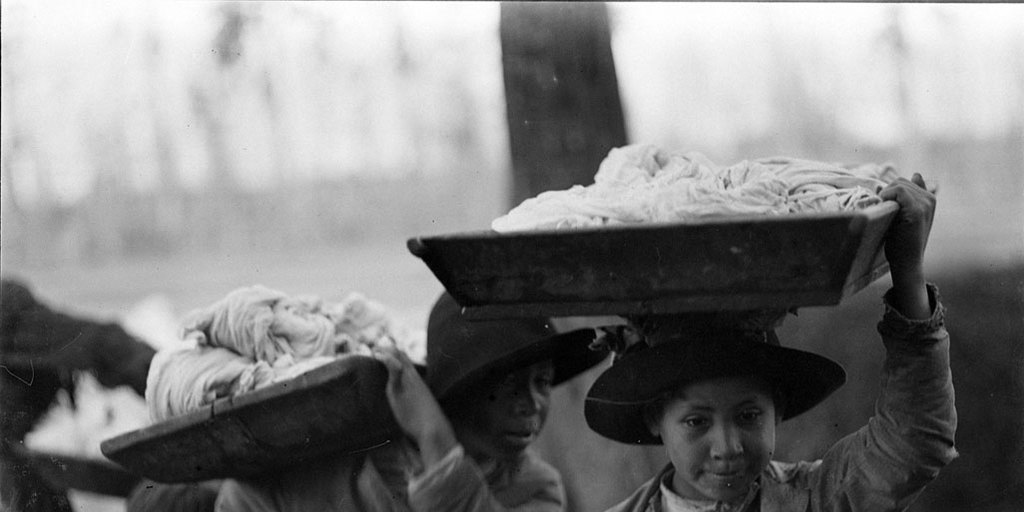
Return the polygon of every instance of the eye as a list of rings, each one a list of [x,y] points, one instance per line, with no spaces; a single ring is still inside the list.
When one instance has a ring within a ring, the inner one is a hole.
[[[739,420],[744,424],[754,424],[759,423],[764,414],[762,410],[754,408],[742,411],[739,415]]]
[[[681,423],[687,427],[693,429],[699,429],[706,428],[710,423],[709,419],[704,417],[698,416],[691,416],[682,419]]]
[[[550,389],[553,385],[553,375],[544,374],[542,375],[538,375],[535,379],[535,386],[539,389]]]

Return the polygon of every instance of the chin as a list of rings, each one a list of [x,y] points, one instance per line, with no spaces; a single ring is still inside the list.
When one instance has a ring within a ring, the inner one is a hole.
[[[498,443],[496,443],[496,447],[506,456],[514,456],[524,452],[537,438],[536,434],[528,438],[511,440],[505,439]]]
[[[703,493],[707,498],[718,501],[729,503],[735,502],[743,499],[746,495],[749,489],[749,482],[746,482],[736,487],[716,486],[711,486],[703,488]]]
[[[514,458],[518,456],[524,452],[526,448],[514,447],[504,447],[499,451],[501,458]]]

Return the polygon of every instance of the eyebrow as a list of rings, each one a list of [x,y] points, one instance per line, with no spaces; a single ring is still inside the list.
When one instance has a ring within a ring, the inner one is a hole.
[[[715,408],[709,406],[699,405],[687,405],[686,412],[703,411],[711,411]]]
[[[715,410],[715,407],[701,403],[694,404],[692,403],[686,403],[687,411],[710,411]],[[751,396],[740,401],[731,407],[735,409],[741,408],[753,405],[754,406],[759,406],[756,399],[756,396]]]
[[[756,397],[751,397],[736,404],[736,407],[741,407],[749,405],[755,405],[755,406],[759,405],[757,401]]]

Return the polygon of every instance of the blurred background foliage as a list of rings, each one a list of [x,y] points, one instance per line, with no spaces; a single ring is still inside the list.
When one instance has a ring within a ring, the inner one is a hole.
[[[101,264],[132,257],[351,244],[353,240],[453,229],[482,228],[503,210],[508,162],[496,4],[344,3],[6,3],[3,7],[3,227],[5,259],[21,264]],[[998,223],[971,221],[1002,213],[1021,219],[1024,46],[1015,6],[653,5],[611,4],[613,46],[630,139],[703,152],[721,164],[775,153],[843,161],[891,160],[907,172],[920,171],[940,185],[949,227],[939,234]]]
[[[510,168],[497,3],[311,2],[4,2],[2,8],[1,250],[3,274],[25,278],[45,301],[80,312],[109,317],[151,316],[154,329],[241,286],[260,283],[289,292],[334,297],[355,289],[387,303],[418,327],[441,286],[403,246],[407,237],[484,228],[509,207]],[[940,204],[928,257],[929,273],[947,290],[959,397],[961,458],[922,499],[919,510],[1019,510],[1024,502],[1024,400],[1021,345],[1024,269],[1024,9],[1019,5],[614,3],[608,5],[610,32],[628,139],[701,152],[720,164],[777,154],[843,162],[892,161],[905,173],[920,172],[939,187]],[[870,342],[885,283],[879,282],[840,307],[812,309],[787,323],[794,344],[826,352],[846,364],[853,377],[841,396],[783,433],[780,455],[816,457],[829,442],[860,425],[870,413],[881,349]],[[608,464],[576,413],[554,418],[540,449],[563,469],[576,510],[598,510],[620,499],[661,464],[656,453],[635,454],[606,479],[578,469]],[[570,403],[580,388],[563,391],[559,399]]]

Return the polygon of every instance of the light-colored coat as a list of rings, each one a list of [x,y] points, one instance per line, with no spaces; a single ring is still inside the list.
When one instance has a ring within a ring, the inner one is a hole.
[[[876,403],[875,414],[864,427],[838,441],[819,461],[793,463],[771,462],[760,476],[760,499],[755,502],[754,509],[763,512],[850,512],[855,511],[876,512],[905,510],[942,468],[955,458],[954,435],[957,422],[949,360],[949,336],[944,327],[944,308],[938,302],[937,292],[929,286],[934,312],[929,320],[912,321],[903,317],[886,302],[886,314],[878,326],[887,354],[883,372],[881,393]],[[628,498],[608,511],[613,512],[663,512],[660,483],[673,469],[671,465],[640,487]]]

